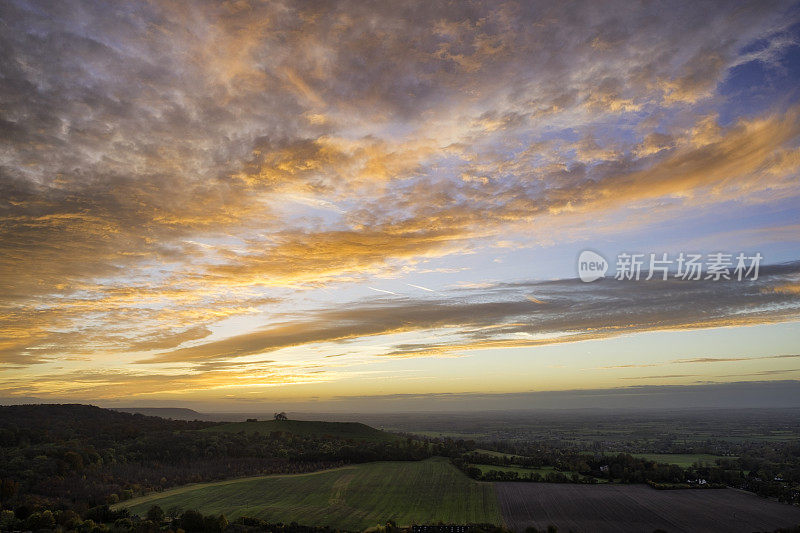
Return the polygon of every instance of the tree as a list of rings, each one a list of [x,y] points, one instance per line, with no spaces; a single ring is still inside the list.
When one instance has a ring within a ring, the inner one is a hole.
[[[13,498],[17,491],[17,485],[12,479],[7,478],[0,480],[0,503],[13,499]]]
[[[199,532],[205,530],[204,516],[199,512],[195,510],[188,510],[183,512],[179,519],[180,527],[188,532]]]
[[[45,511],[32,513],[26,520],[25,525],[26,528],[31,530],[48,529],[53,529],[55,526],[55,520],[51,510],[43,510]]]
[[[288,418],[285,412],[281,412],[279,413],[275,413],[274,415],[274,419],[277,420],[288,420]]]
[[[17,518],[12,510],[5,509],[5,510],[0,511],[0,530],[5,531],[12,531],[20,529],[22,525],[21,521]]]
[[[120,531],[129,531],[133,528],[133,524],[131,518],[118,518],[114,523],[114,529]]]
[[[222,533],[227,527],[229,523],[225,516],[222,514],[217,516],[209,515],[204,518],[204,531],[212,533]]]
[[[151,521],[156,524],[160,524],[164,521],[165,515],[164,511],[161,507],[157,505],[152,505],[149,509],[146,514],[147,519]]]

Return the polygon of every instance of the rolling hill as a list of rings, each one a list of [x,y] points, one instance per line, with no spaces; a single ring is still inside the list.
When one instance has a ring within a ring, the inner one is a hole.
[[[207,432],[250,433],[258,432],[263,435],[268,435],[273,432],[280,432],[305,436],[322,437],[330,437],[340,439],[379,441],[389,441],[399,438],[394,435],[357,422],[333,422],[289,420],[265,420],[267,421],[238,422],[217,425],[202,430]]]
[[[174,408],[156,407],[150,408],[146,407],[142,408],[134,407],[123,407],[121,408],[113,408],[112,410],[120,412],[135,414],[141,414],[147,416],[154,416],[168,419],[194,421],[195,420],[213,420],[207,415],[188,408]]]

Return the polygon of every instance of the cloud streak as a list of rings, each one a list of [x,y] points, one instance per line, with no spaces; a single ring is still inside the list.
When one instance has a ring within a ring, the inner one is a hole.
[[[369,302],[352,303],[344,309],[320,309],[304,319],[265,327],[259,331],[162,353],[140,362],[148,363],[204,361],[248,356],[306,344],[339,342],[365,337],[434,330],[452,330],[452,341],[396,345],[385,354],[390,356],[434,355],[458,351],[496,347],[519,347],[602,338],[643,331],[703,328],[800,320],[800,301],[795,294],[776,292],[772,288],[800,275],[800,263],[765,269],[757,282],[676,281],[619,281],[608,279],[588,285],[574,279],[501,285],[487,291],[475,290],[465,302],[463,294],[451,299],[395,299],[378,304]],[[549,303],[545,305],[526,298],[528,291],[534,291]],[[698,358],[675,362],[690,363],[708,362]]]

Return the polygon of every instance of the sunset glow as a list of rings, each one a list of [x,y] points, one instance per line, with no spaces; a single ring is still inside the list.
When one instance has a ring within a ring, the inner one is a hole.
[[[439,400],[505,396],[516,406],[514,395],[538,392],[800,380],[800,8],[790,3],[649,4],[485,2],[481,4],[421,2],[9,2],[0,5],[2,53],[0,67],[0,397],[13,401],[77,401],[108,405],[196,406],[225,412],[272,405],[304,409],[426,408]],[[762,254],[757,280],[614,280],[613,259],[622,253]],[[608,277],[588,284],[578,280],[577,259],[582,250],[595,250],[613,264]]]

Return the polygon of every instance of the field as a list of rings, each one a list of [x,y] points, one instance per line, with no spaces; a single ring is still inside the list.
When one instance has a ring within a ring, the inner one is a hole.
[[[675,464],[685,468],[693,466],[696,463],[714,465],[717,459],[727,459],[732,460],[738,458],[734,456],[726,456],[706,454],[682,454],[638,453],[631,453],[632,456],[667,464]],[[530,469],[518,466],[497,466],[493,465],[473,464],[483,471],[493,470],[506,471],[516,471],[521,474],[528,473],[535,470],[544,476],[547,472],[553,471],[553,467],[545,467],[538,469]],[[488,450],[478,449],[476,452],[497,457],[516,457],[504,453]],[[606,452],[610,455],[617,455],[617,453],[629,453],[627,452]],[[569,475],[570,471],[565,473]]]
[[[800,439],[800,410],[743,409],[745,410],[671,411],[652,410],[618,412],[612,417],[599,416],[593,410],[472,413],[381,414],[359,416],[361,421],[394,430],[432,437],[445,436],[454,438],[473,439],[480,443],[500,440],[523,442],[538,441],[587,450],[614,450],[657,453],[670,452],[662,443],[671,442],[683,448],[711,439],[734,443],[754,441],[767,442],[789,442]]]
[[[736,457],[705,454],[664,454],[642,453],[633,453],[632,456],[659,462],[660,463],[675,464],[684,467],[689,467],[696,463],[714,465],[717,459],[735,459]]]
[[[655,490],[643,485],[589,485],[503,482],[495,484],[502,513],[508,527],[516,532],[532,526],[542,529],[553,523],[562,531],[609,533],[646,532],[662,529],[671,533],[697,531],[722,531],[730,533],[760,531],[771,531],[777,528],[797,525],[800,521],[800,508],[777,503],[748,493],[731,489]]]
[[[504,453],[491,450],[481,449],[479,448],[474,450],[477,453],[503,458],[508,457],[517,457],[519,456]]]
[[[277,431],[305,436],[320,437],[331,437],[341,439],[368,440],[374,441],[389,440],[396,440],[396,436],[361,423],[353,422],[335,422],[288,420],[267,420],[263,421],[227,423],[207,428],[202,431],[209,432],[225,432],[236,433],[240,432],[253,433],[257,432],[265,436]]]
[[[389,462],[371,463],[307,474],[253,478],[183,487],[133,500],[117,506],[130,508],[133,513],[143,515],[151,505],[158,504],[164,509],[196,509],[206,514],[223,513],[230,519],[242,516],[258,517],[273,522],[296,522],[353,530],[361,530],[393,519],[400,525],[419,523],[503,523],[492,484],[473,481],[450,465],[446,459],[435,458],[417,462]]]

